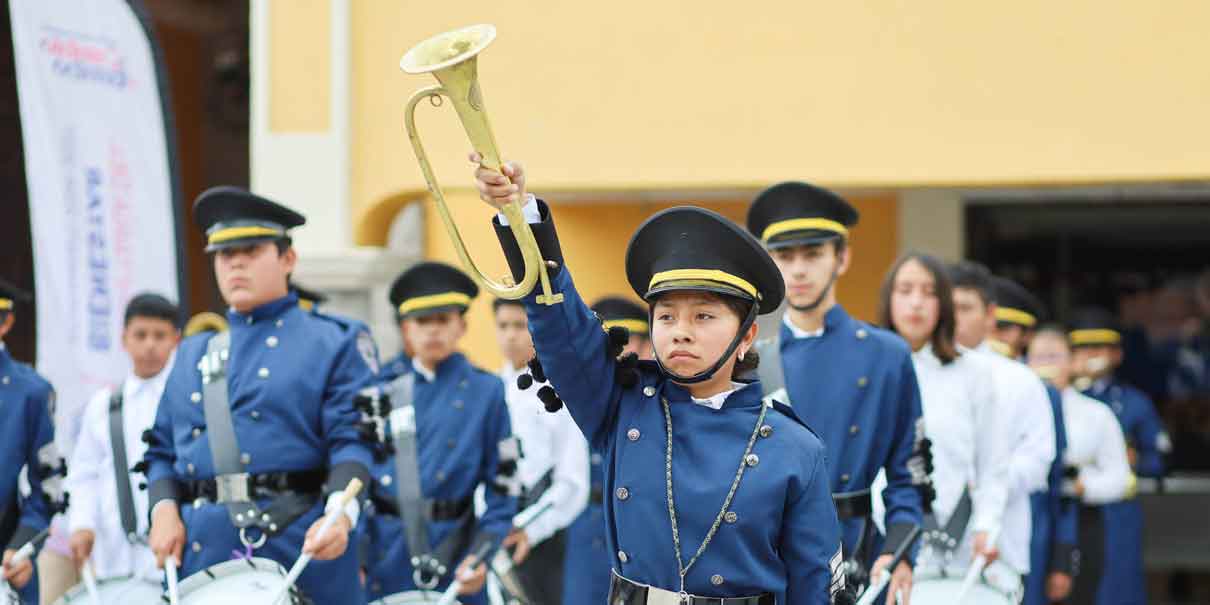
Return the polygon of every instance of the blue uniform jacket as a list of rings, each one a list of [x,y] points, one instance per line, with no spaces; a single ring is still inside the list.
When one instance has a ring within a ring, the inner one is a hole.
[[[384,361],[379,373],[378,380],[383,383],[389,383],[412,369],[411,360],[405,353],[402,352],[388,360]]]
[[[670,403],[673,429],[672,472],[683,562],[691,560],[720,511],[762,407],[760,383],[749,384],[728,396],[720,411],[693,403],[687,390],[666,379],[652,363],[640,363],[638,384],[625,389],[615,379],[615,359],[608,355],[607,338],[601,324],[576,291],[566,267],[551,278],[552,289],[566,296],[561,304],[546,306],[535,303],[536,290],[524,299],[535,346],[545,373],[593,448],[603,453],[605,538],[615,572],[633,581],[674,591],[680,587],[666,493],[666,434],[662,398]],[[753,449],[760,462],[748,468],[730,506],[734,522],[723,522],[706,550],[685,578],[685,591],[706,597],[730,597],[772,593],[780,604],[829,604],[840,562],[840,534],[827,477],[827,460],[822,442],[786,408],[769,409],[764,423],[772,427],[768,437],[758,438]]]
[[[231,335],[227,376],[232,419],[249,474],[343,468],[368,475],[373,450],[358,435],[359,414],[352,403],[356,393],[373,382],[377,363],[373,344],[363,324],[301,309],[294,292],[247,313],[228,312]],[[157,412],[146,457],[153,503],[180,481],[215,477],[201,394],[203,390],[198,364],[213,333],[205,333],[182,340]],[[206,501],[180,503],[188,540],[182,562],[183,576],[231,558],[242,546],[223,506]],[[354,548],[336,560],[311,562],[298,584],[317,603],[363,603]],[[325,504],[323,497],[310,510],[255,552],[257,556],[272,558],[288,568],[299,555],[306,530],[322,514]],[[328,485],[341,490],[349,479],[332,476]]]
[[[437,366],[434,381],[430,382],[407,363],[406,370],[416,374],[413,404],[416,412],[418,457],[422,495],[429,499],[451,501],[471,498],[479,485],[485,485],[486,510],[478,520],[472,543],[489,540],[499,543],[509,532],[516,509],[516,499],[491,488],[500,472],[499,443],[512,434],[503,384],[498,376],[475,367],[462,353],[455,353]],[[396,593],[415,589],[411,559],[400,517],[374,513],[366,519],[370,550],[367,562],[368,596],[372,600]],[[375,499],[397,500],[397,490],[394,458],[388,457],[373,467]],[[430,544],[435,548],[458,524],[452,521],[433,521],[428,530]],[[444,562],[453,570],[469,552],[461,552],[456,560]],[[485,596],[481,593],[470,599],[461,599],[467,603],[486,603]],[[438,587],[443,591],[453,572]]]
[[[1032,522],[1031,527],[1030,561],[1031,572],[1026,579],[1023,605],[1046,605],[1050,603],[1045,591],[1046,579],[1051,572],[1072,573],[1073,553],[1078,543],[1078,503],[1075,499],[1062,497],[1062,485],[1064,469],[1064,455],[1067,445],[1061,393],[1052,386],[1047,385],[1047,392],[1055,422],[1056,456],[1050,468],[1046,491],[1032,493],[1030,498]]]
[[[1106,505],[1103,509],[1105,524],[1105,546],[1107,555],[1104,573],[1098,592],[1098,605],[1131,605],[1147,603],[1143,561],[1143,513],[1139,501],[1132,498]],[[1169,438],[1150,399],[1140,391],[1130,386],[1113,380],[1096,383],[1085,394],[1104,402],[1112,409],[1122,427],[1127,444],[1137,452],[1137,461],[1133,470],[1138,476],[1161,477],[1164,471],[1164,456],[1170,449]]]
[[[831,491],[838,493],[868,489],[881,469],[885,469],[888,483],[882,495],[886,511],[886,524],[889,534],[884,550],[893,551],[907,527],[922,524],[923,510],[919,491],[914,487],[908,464],[918,439],[923,435],[921,397],[908,346],[899,336],[852,318],[839,304],[825,314],[823,336],[796,339],[787,325],[781,324],[781,351],[787,391],[797,414],[819,434],[826,446]],[[848,553],[859,538],[860,522],[844,523],[844,544]]]
[[[43,463],[54,465],[59,461],[53,445],[52,410],[53,390],[49,383],[28,366],[13,360],[6,348],[0,347],[0,533],[0,550],[17,549],[48,526],[51,514],[49,502],[42,491]],[[19,594],[25,603],[38,603],[38,579],[35,575]],[[18,490],[18,479],[21,469],[29,467],[28,478],[31,489],[30,496],[21,496]]]
[[[612,557],[606,549],[603,497],[604,493],[602,468],[604,460],[600,450],[590,449],[590,499],[585,509],[567,529],[567,545],[565,560],[563,595],[562,602],[569,605],[575,603],[599,604],[608,602],[611,561]]]

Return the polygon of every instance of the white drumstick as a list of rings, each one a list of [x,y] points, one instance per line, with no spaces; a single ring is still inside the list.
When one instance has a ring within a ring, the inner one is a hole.
[[[90,600],[93,605],[101,605],[101,603],[96,578],[90,561],[86,561],[81,569],[82,581],[89,596]]]
[[[988,560],[983,554],[979,554],[975,558],[971,567],[964,578],[961,588],[954,602],[958,605],[962,603],[965,597],[977,581],[988,564]],[[993,548],[998,538],[998,530],[993,530],[987,533],[987,539],[985,543],[987,548]]]
[[[37,544],[49,536],[49,528],[41,531],[30,540],[21,546],[14,554],[7,565],[11,568],[19,565],[33,556]],[[15,589],[5,580],[0,580],[3,584],[2,585]]]
[[[362,482],[354,477],[349,483],[338,500],[338,505],[331,514],[325,516],[315,535],[315,539],[319,540],[335,522],[339,515],[343,513],[346,506],[357,494],[362,488]],[[275,605],[283,601],[298,578],[312,559],[312,555],[303,552],[291,568],[278,594],[269,602]]]
[[[170,555],[165,560],[165,568],[167,579],[169,601],[170,605],[179,605],[178,576],[178,563],[175,557]]]

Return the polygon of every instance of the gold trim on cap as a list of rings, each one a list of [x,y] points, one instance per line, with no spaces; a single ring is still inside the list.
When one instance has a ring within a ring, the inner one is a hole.
[[[1109,329],[1081,329],[1072,331],[1068,334],[1070,342],[1074,346],[1105,345],[1116,345],[1121,343],[1121,334],[1117,331]]]
[[[0,311],[5,311],[13,309],[14,305],[14,300],[7,298],[0,298]]]
[[[779,221],[772,223],[766,227],[761,236],[762,241],[767,242],[772,238],[786,232],[814,229],[828,231],[847,236],[848,230],[842,223],[824,218],[798,218]]]
[[[615,326],[625,328],[633,334],[647,334],[650,329],[649,322],[639,319],[617,319],[615,320],[608,320],[603,322],[603,327],[607,330]]]
[[[665,282],[677,280],[702,280],[715,282],[732,286],[748,294],[758,301],[762,298],[754,285],[744,279],[721,270],[709,269],[675,269],[655,273],[650,280],[648,290],[655,289],[657,285]]]
[[[208,235],[208,244],[213,245],[237,239],[270,236],[275,236],[280,237],[285,235],[285,231],[262,226],[238,226],[219,229]]]
[[[460,305],[468,308],[472,299],[465,293],[451,291],[444,293],[414,297],[403,301],[398,308],[399,315],[406,315],[415,311],[445,306]]]
[[[1017,324],[1026,327],[1034,327],[1037,323],[1037,318],[1033,315],[1023,310],[1002,306],[995,309],[995,320]]]

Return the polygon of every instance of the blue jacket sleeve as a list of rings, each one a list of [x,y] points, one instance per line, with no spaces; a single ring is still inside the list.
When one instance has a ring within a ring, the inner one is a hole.
[[[1137,449],[1138,456],[1135,471],[1138,476],[1161,477],[1165,470],[1164,458],[1171,448],[1169,438],[1150,398],[1138,391],[1133,391],[1132,396],[1135,400],[1134,405],[1137,409],[1138,419],[1130,437]]]
[[[614,367],[617,362],[607,354],[607,337],[599,320],[580,297],[565,266],[549,206],[539,200],[537,204],[541,221],[529,223],[544,259],[556,264],[550,275],[552,292],[564,294],[564,301],[550,306],[536,302],[542,291],[538,286],[524,299],[531,333],[539,360],[548,379],[564,402],[576,423],[594,448],[603,449],[616,419],[621,390],[615,379]],[[510,230],[494,220],[494,226],[514,278],[519,281],[523,273],[518,245]]]
[[[824,457],[819,455],[805,477],[806,483],[798,493],[791,496],[784,515],[779,548],[787,574],[787,588],[784,602],[788,605],[828,605],[843,586],[841,539],[839,524],[831,497],[828,475]]]
[[[374,461],[371,445],[361,439],[359,431],[360,413],[355,409],[354,400],[360,390],[374,383],[377,351],[365,327],[357,324],[346,331],[337,352],[326,384],[321,414],[322,433],[328,446],[329,478],[327,488],[330,492],[343,490],[351,479],[358,478],[365,484],[370,480],[369,469]],[[368,492],[364,489],[358,496],[363,502]],[[366,359],[370,354],[376,359]]]
[[[27,476],[31,490],[28,496],[20,496],[18,528],[11,540],[12,548],[18,548],[48,526],[52,515],[51,498],[45,488],[62,466],[62,461],[53,442],[53,428],[51,420],[51,403],[53,399],[53,391],[48,384],[40,384],[27,399],[25,413],[26,429],[24,434],[31,436],[26,445]]]
[[[178,497],[175,468],[176,456],[173,429],[173,410],[178,405],[189,405],[181,400],[189,391],[190,371],[196,371],[194,364],[197,359],[189,357],[189,352],[198,346],[198,342],[191,342],[187,340],[178,347],[176,361],[172,367],[158,405],[153,426],[146,432],[147,449],[144,455],[145,471],[148,485],[149,513],[154,510],[156,504],[162,500],[178,501]],[[197,336],[189,340],[204,341],[203,337]]]
[[[490,539],[498,543],[509,533],[517,506],[516,498],[493,488],[494,483],[500,472],[500,446],[511,434],[511,427],[503,385],[499,380],[493,378],[494,389],[490,399],[492,407],[483,437],[483,459],[481,465],[480,481],[484,487],[486,509],[478,521],[478,533],[481,539]]]
[[[893,441],[888,460],[883,463],[888,483],[882,494],[886,512],[887,538],[884,545],[884,552],[893,552],[912,527],[923,523],[923,506],[920,492],[914,484],[926,478],[918,475],[914,480],[912,466],[923,466],[923,461],[912,462],[914,452],[923,436],[921,395],[910,356],[904,351],[898,369],[897,412],[893,433],[890,437]],[[922,467],[917,474],[925,472]]]

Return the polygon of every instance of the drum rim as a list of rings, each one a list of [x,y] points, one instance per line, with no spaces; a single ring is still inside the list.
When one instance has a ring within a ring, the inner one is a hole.
[[[157,594],[162,594],[161,585],[157,582],[138,577],[134,574],[127,574],[119,576],[113,576],[106,578],[97,580],[97,586],[99,590],[118,584],[125,584],[135,580],[142,583],[155,590]],[[72,587],[66,592],[53,602],[53,605],[68,605],[77,599],[87,596],[87,588],[82,582]]]
[[[276,561],[261,557],[252,557],[247,559],[235,559],[215,564],[197,572],[182,580],[178,586],[179,595],[184,596],[217,579],[238,575],[236,572],[252,567],[254,571],[271,572],[284,578],[286,574],[285,568]]]
[[[439,601],[443,593],[438,591],[410,590],[391,594],[370,602],[370,605],[399,605],[399,601],[393,599],[411,598],[413,602],[428,603],[435,603]]]

